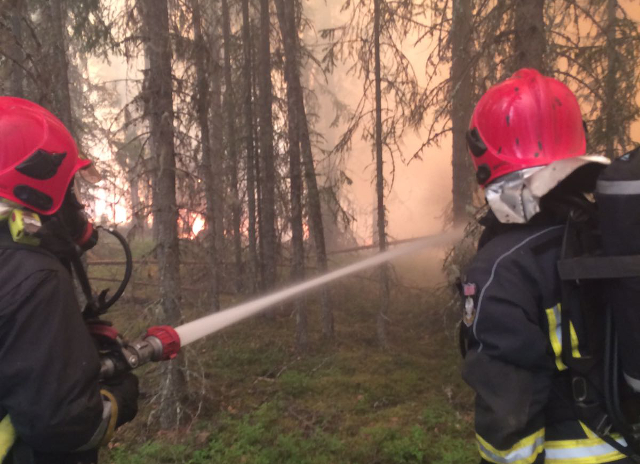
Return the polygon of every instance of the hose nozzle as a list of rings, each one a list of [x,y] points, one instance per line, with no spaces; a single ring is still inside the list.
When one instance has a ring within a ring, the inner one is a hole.
[[[146,334],[141,338],[129,343],[121,342],[116,351],[105,354],[101,359],[101,368],[100,377],[103,379],[115,376],[122,372],[126,372],[137,368],[151,361],[159,361],[170,360],[176,357],[180,349],[181,344],[179,336],[175,330],[169,326],[155,326],[148,329]]]
[[[179,336],[173,327],[164,325],[165,326],[155,326],[148,329],[144,339],[154,346],[154,353],[151,359],[152,361],[169,360],[175,358],[180,350],[181,345]]]

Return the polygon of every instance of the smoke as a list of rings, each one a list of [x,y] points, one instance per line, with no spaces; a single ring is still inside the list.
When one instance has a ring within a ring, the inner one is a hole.
[[[424,142],[421,133],[406,133],[403,139],[402,155],[396,155],[393,161],[385,151],[385,178],[392,189],[386,188],[386,202],[389,239],[399,239],[430,234],[442,230],[451,201],[451,139],[447,136],[442,139],[441,146],[428,149],[423,155],[423,159],[408,160]],[[375,189],[375,166],[371,144],[362,140],[357,134],[353,140],[352,149],[339,164],[353,184],[343,186],[342,194],[355,217],[354,232],[361,242],[371,243],[376,204]],[[346,124],[333,125],[336,113],[334,97],[350,108],[354,108],[363,91],[361,78],[347,73],[351,64],[336,67],[334,74],[326,77],[308,64],[308,84],[317,96],[317,112],[316,129],[322,137],[319,143],[325,151],[332,150]],[[339,12],[345,0],[305,3],[305,14],[310,18],[315,30],[340,26],[347,20],[347,14]],[[404,50],[424,86],[424,72],[429,44],[422,42],[414,47],[417,38],[407,37]],[[311,48],[321,50],[322,39],[309,32],[305,36],[305,42],[318,45]],[[320,163],[320,173],[328,168],[326,164]],[[331,90],[331,95],[326,92],[325,87]]]
[[[181,346],[185,346],[197,340],[264,311],[277,304],[314,290],[329,283],[376,266],[399,257],[413,254],[426,249],[440,248],[454,244],[463,237],[463,227],[458,229],[423,238],[395,248],[303,282],[269,294],[259,298],[176,327],[176,331],[180,338]]]
[[[451,201],[451,172],[450,137],[443,138],[441,148],[430,149],[423,154],[423,160],[417,159],[407,164],[407,160],[423,144],[421,134],[407,133],[403,141],[403,159],[398,155],[393,161],[385,154],[385,178],[389,184],[393,181],[392,189],[387,189],[388,234],[391,240],[420,236],[435,233],[443,228],[446,211]],[[355,220],[352,225],[354,234],[360,243],[371,243],[375,213],[375,165],[372,155],[372,147],[357,135],[353,141],[352,149],[342,160],[326,159],[320,150],[316,150],[315,155],[318,162],[319,185],[327,185],[341,168],[352,183],[344,184],[340,194],[342,202],[353,216]],[[308,63],[305,82],[317,97],[308,99],[317,134],[316,145],[325,152],[331,150],[345,127],[344,123],[333,125],[336,114],[334,103],[334,97],[352,109],[362,93],[362,84],[360,78],[346,73],[350,65],[339,66],[334,74],[326,77],[317,69],[313,69],[313,63]],[[127,63],[122,56],[110,56],[108,61],[95,58],[89,61],[89,70],[93,81],[107,83],[119,93],[121,107],[114,109],[115,115],[127,104],[135,93],[145,66],[141,51],[140,56]],[[340,26],[347,19],[340,10],[344,0],[328,0],[324,2],[305,3],[305,12],[311,20],[314,30],[308,30],[303,39],[321,54],[320,40],[314,32],[324,28]],[[412,46],[414,42],[408,37],[405,51],[421,79],[427,53],[427,45]],[[111,9],[122,8],[125,3],[121,0],[111,0]],[[105,159],[106,153],[96,153],[94,158]],[[327,93],[328,88],[333,94]]]

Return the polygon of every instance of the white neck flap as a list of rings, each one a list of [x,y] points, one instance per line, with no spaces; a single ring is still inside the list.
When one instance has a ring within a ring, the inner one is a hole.
[[[589,163],[595,163],[607,165],[612,161],[602,155],[584,155],[576,157],[559,160],[546,166],[533,167],[514,172],[501,177],[487,186],[485,190],[485,196],[490,207],[498,220],[502,223],[526,223],[536,214],[540,211],[540,199],[578,168]]]

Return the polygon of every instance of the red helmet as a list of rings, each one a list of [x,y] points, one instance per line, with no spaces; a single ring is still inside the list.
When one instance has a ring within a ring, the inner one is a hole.
[[[44,108],[27,100],[10,97],[0,97],[0,197],[19,204],[44,215],[51,215],[59,209],[74,174],[80,169],[87,168],[92,162],[79,156],[77,146],[71,135],[59,119]]]
[[[483,187],[500,176],[527,168],[546,165],[561,159],[582,156],[586,150],[586,140],[582,117],[577,99],[567,86],[555,79],[544,76],[534,69],[521,69],[510,78],[488,90],[475,107],[467,134],[468,147],[476,169],[476,178]]]

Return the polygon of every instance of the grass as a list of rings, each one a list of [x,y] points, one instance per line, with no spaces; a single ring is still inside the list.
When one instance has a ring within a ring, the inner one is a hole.
[[[189,346],[185,351],[189,388],[182,425],[174,431],[159,431],[155,419],[155,397],[160,381],[158,364],[139,370],[143,396],[139,418],[120,429],[110,447],[102,452],[102,462],[117,464],[159,463],[328,464],[380,464],[403,463],[463,464],[478,462],[472,431],[472,393],[460,380],[457,347],[449,321],[443,329],[442,301],[431,293],[396,288],[393,294],[388,350],[378,348],[375,337],[377,301],[375,285],[368,280],[350,279],[332,286],[337,340],[329,344],[321,338],[318,304],[313,296],[308,297],[310,349],[302,356],[293,349],[295,319],[288,304],[278,308],[274,319],[259,317],[244,322]],[[153,320],[153,305],[129,304],[115,308],[110,318],[132,338]],[[206,311],[191,297],[183,309],[187,320],[197,317]]]

